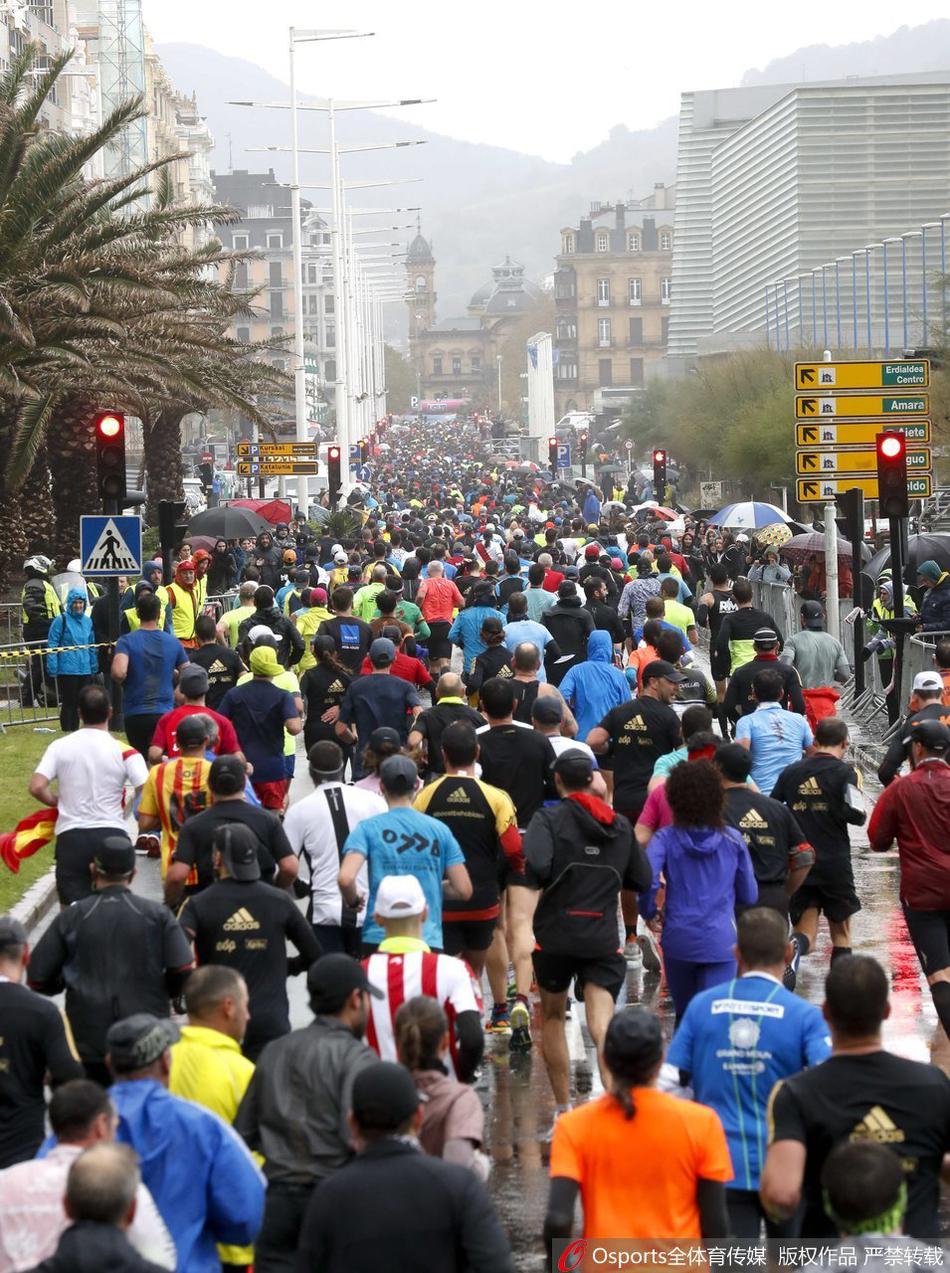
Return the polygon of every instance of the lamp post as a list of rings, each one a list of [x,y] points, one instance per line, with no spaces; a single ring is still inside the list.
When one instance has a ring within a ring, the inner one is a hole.
[[[497,390],[498,410],[500,418],[502,412],[502,363],[503,359],[501,354],[496,354]]]

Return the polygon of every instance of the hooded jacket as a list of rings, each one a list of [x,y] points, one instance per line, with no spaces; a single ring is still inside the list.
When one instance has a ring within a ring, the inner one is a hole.
[[[95,639],[89,609],[88,597],[84,589],[72,588],[68,591],[64,612],[52,620],[47,640],[50,652],[46,659],[49,676],[90,676],[98,672],[97,650],[92,647]],[[83,603],[82,614],[76,614],[72,607],[79,602]],[[85,647],[89,648],[67,649],[57,652],[60,647]]]
[[[667,881],[662,943],[664,953],[672,958],[699,963],[731,962],[736,935],[734,915],[736,905],[751,906],[758,899],[758,887],[748,849],[740,832],[730,827],[689,827],[673,825],[660,830],[649,840],[648,855],[654,875],[648,890],[641,896],[641,912],[646,919],[656,915],[656,896],[662,876]]]
[[[934,587],[924,591],[920,605],[921,626],[924,631],[938,632],[950,631],[950,574],[944,572]]]
[[[238,566],[233,552],[227,548],[223,553],[215,549],[212,555],[207,575],[209,594],[214,595],[221,595],[236,586],[238,578]]]
[[[190,588],[185,586],[181,579],[182,567],[180,563],[176,569],[173,584],[168,587],[168,595],[172,610],[173,635],[181,642],[195,644],[197,640],[195,633],[195,624],[201,612],[201,591],[196,577],[195,583]]]
[[[613,665],[613,648],[610,633],[597,629],[589,635],[587,643],[587,660],[571,667],[560,686],[561,693],[577,719],[579,738],[585,739],[590,731],[616,706],[622,705],[630,700],[630,690],[624,673]]]
[[[283,550],[275,544],[269,532],[263,532],[257,537],[255,550],[251,555],[250,560],[260,571],[260,582],[269,586],[276,591],[281,585],[282,555]]]
[[[134,631],[140,625],[135,610],[135,604],[139,597],[141,587],[146,586],[159,597],[163,607],[163,629],[171,634],[173,632],[172,613],[167,589],[161,582],[153,583],[150,576],[157,572],[160,580],[163,572],[163,563],[156,559],[143,562],[142,577],[133,587],[127,588],[120,601],[120,611],[125,615],[128,631]]]
[[[531,820],[523,840],[526,865],[525,881],[529,887],[543,891],[534,918],[534,932],[538,947],[547,952],[574,955],[581,950],[586,958],[615,954],[618,950],[617,907],[621,888],[642,892],[650,884],[650,867],[643,849],[637,844],[629,821],[597,798],[582,792],[538,811]]]
[[[278,662],[286,669],[298,664],[305,651],[304,641],[294,622],[281,613],[276,604],[265,610],[257,609],[240,624],[238,631],[239,642],[245,641],[252,628],[259,625],[266,626],[279,638],[276,651]]]
[[[584,607],[580,596],[559,597],[555,605],[546,611],[541,622],[551,633],[558,645],[562,658],[574,655],[574,663],[583,662],[587,657],[587,646],[589,637],[596,630],[592,614]],[[550,681],[558,686],[565,673],[572,665],[566,662],[554,664],[548,671]]]

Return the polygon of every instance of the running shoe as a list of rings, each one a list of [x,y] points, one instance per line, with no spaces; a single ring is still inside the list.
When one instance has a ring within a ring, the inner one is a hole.
[[[506,1035],[511,1033],[511,1024],[509,1011],[507,1005],[503,1006],[493,1007],[490,1021],[486,1024],[485,1029],[487,1033],[496,1034],[502,1034]]]
[[[798,935],[793,934],[790,939],[793,949],[792,961],[786,967],[783,976],[783,987],[790,991],[794,991],[797,983],[797,975],[803,951]]]
[[[509,1047],[512,1051],[526,1052],[531,1050],[532,1042],[530,1027],[530,1015],[527,1005],[521,1000],[516,1000],[510,1010],[510,1019],[511,1035]]]
[[[138,837],[135,846],[135,850],[137,854],[144,855],[149,859],[158,859],[161,855],[161,845],[160,836],[149,834],[143,834]]]
[[[642,956],[644,970],[653,973],[659,973],[662,967],[659,947],[654,934],[646,923],[641,918],[638,922],[637,940]]]
[[[510,1007],[516,999],[517,993],[517,987],[513,975],[508,982],[506,993],[507,1000]]]
[[[623,953],[628,968],[638,968],[642,967],[644,962],[640,947],[636,935],[629,937],[624,947]]]

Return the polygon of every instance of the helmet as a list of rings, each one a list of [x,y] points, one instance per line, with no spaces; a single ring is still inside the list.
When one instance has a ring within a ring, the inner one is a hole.
[[[76,558],[71,560],[67,565],[67,572],[81,573],[82,569],[82,563],[80,559]]]
[[[38,554],[27,559],[24,563],[23,570],[31,569],[38,573],[44,574],[48,574],[53,564],[49,558],[41,554]]]

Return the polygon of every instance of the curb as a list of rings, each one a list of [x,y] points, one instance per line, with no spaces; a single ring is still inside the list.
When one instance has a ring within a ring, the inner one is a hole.
[[[20,900],[11,908],[10,915],[23,924],[31,936],[36,929],[56,903],[55,868],[51,868],[48,872],[35,881]]]

